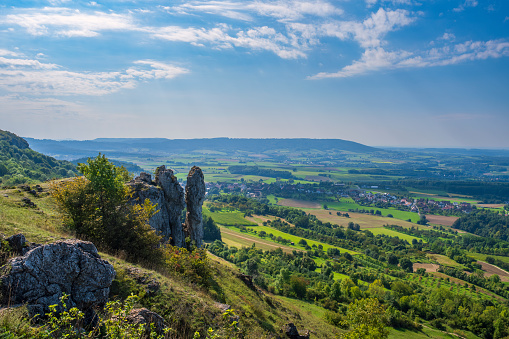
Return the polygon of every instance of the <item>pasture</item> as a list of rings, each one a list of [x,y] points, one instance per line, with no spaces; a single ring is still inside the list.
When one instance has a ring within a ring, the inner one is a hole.
[[[369,231],[373,233],[375,235],[382,235],[380,234],[386,235],[392,237],[397,237],[403,240],[407,240],[411,244],[414,239],[418,241],[421,240],[425,242],[423,239],[409,235],[392,230],[387,228],[381,227],[379,228],[370,228]]]
[[[398,219],[361,213],[348,212],[350,217],[338,216],[335,211],[312,209],[305,209],[306,212],[316,216],[320,220],[323,222],[328,222],[342,226],[347,227],[348,223],[351,222],[359,224],[362,230],[363,229],[379,228],[385,225],[396,225],[408,228],[414,227],[417,228],[427,228],[427,226],[416,225],[416,224],[406,221]]]

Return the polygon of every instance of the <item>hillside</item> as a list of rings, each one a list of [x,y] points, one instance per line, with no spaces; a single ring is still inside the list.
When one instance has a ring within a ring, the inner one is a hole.
[[[205,150],[215,152],[221,152],[229,154],[237,152],[264,153],[275,153],[279,151],[296,152],[309,152],[314,150],[327,151],[341,151],[357,153],[370,153],[378,151],[378,149],[355,142],[338,139],[239,139],[223,138],[201,139],[176,139],[152,138],[104,138],[80,141],[72,140],[59,141],[46,139],[42,140],[26,138],[37,151],[54,156],[60,159],[72,160],[78,158],[92,156],[100,152],[116,157],[128,154],[141,154],[148,155],[152,154],[165,155],[184,153],[188,153]]]
[[[248,338],[262,338],[278,333],[280,328],[288,323],[293,322],[299,330],[310,329],[314,338],[334,338],[340,330],[326,323],[322,316],[324,310],[316,306],[275,296],[267,292],[251,288],[241,279],[239,270],[222,259],[209,254],[209,267],[211,275],[206,286],[202,286],[185,275],[168,272],[158,272],[136,265],[128,263],[121,258],[100,252],[102,258],[106,259],[115,267],[116,275],[110,293],[110,300],[124,299],[132,293],[141,297],[137,306],[147,308],[163,316],[166,324],[172,328],[172,338],[193,338],[195,332],[200,332],[204,337],[208,328],[221,329],[225,324],[222,314],[229,306],[239,318],[239,330],[242,336]],[[61,228],[60,221],[53,201],[48,192],[48,185],[42,184],[44,191],[36,197],[27,194],[16,189],[1,189],[0,202],[0,230],[6,237],[22,232],[29,242],[50,243],[60,239],[73,237]],[[26,208],[21,201],[25,196],[33,200],[38,207]],[[6,324],[5,314],[0,312],[0,336],[4,327],[13,325]]]
[[[37,152],[31,149],[29,143],[24,139],[10,132],[6,131],[0,130],[0,183],[4,185],[16,185],[24,183],[31,183],[43,181],[56,178],[61,178],[73,176],[77,173],[74,165],[70,162],[57,160],[49,156]]]

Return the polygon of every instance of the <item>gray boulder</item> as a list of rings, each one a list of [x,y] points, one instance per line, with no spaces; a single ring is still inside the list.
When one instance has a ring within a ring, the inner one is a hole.
[[[202,247],[203,243],[203,233],[202,206],[205,199],[206,187],[202,170],[198,166],[193,166],[187,177],[186,193],[185,198],[187,206],[186,220],[185,223],[186,230],[189,235],[191,240],[195,242],[197,247]]]
[[[160,335],[163,333],[165,327],[164,320],[160,315],[145,308],[141,308],[139,309],[134,309],[130,311],[127,317],[128,322],[134,325],[144,325],[147,333],[151,332],[152,325],[156,333]]]
[[[1,268],[2,304],[26,304],[32,316],[37,314],[42,315],[49,312],[49,305],[60,304],[60,298],[64,292],[69,296],[66,302],[68,308],[75,307],[88,312],[92,307],[104,305],[107,301],[111,284],[115,276],[114,267],[106,261],[101,259],[95,246],[90,242],[75,240],[66,240],[37,247],[27,252],[24,256],[14,258]]]

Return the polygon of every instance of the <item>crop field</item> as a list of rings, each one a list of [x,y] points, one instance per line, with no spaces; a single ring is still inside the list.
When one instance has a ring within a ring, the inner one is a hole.
[[[509,272],[506,271],[496,266],[486,263],[487,262],[478,261],[478,263],[482,265],[482,269],[485,273],[485,277],[489,277],[493,275],[496,274],[501,278],[501,281],[505,282],[509,282]]]
[[[509,257],[493,255],[489,255],[478,253],[468,253],[468,256],[472,257],[480,261],[486,261],[486,257],[490,256],[494,258],[498,259],[504,262],[509,263]]]
[[[453,224],[459,217],[450,216],[432,215],[426,215],[426,217],[429,222],[429,223],[434,224],[446,226],[452,226]]]
[[[411,243],[413,239],[417,240],[417,241],[421,240],[424,242],[426,241],[420,238],[405,234],[389,229],[382,227],[378,228],[369,228],[369,231],[373,233],[375,235],[383,234],[392,237],[397,237],[403,240],[405,240]]]
[[[276,229],[266,226],[257,226],[255,227],[248,227],[249,230],[258,232],[265,231],[267,234],[272,233],[276,237],[280,236],[283,238],[288,239],[296,245],[289,245],[293,248],[303,250],[304,248],[297,243],[301,240],[306,240],[307,244],[312,247],[314,245],[319,246],[317,245],[322,245],[325,252],[330,248],[335,248],[339,249],[343,253],[358,254],[358,252],[353,251],[339,247],[308,239],[307,239],[282,232]],[[263,238],[267,241],[271,241],[269,237]]]
[[[463,267],[463,266],[455,261],[444,255],[436,254],[428,254],[427,257],[435,261],[440,264],[445,266],[458,267]]]
[[[326,204],[329,209],[338,211],[352,213],[347,211],[350,210],[361,209],[368,210],[379,210],[383,216],[387,216],[388,214],[392,214],[395,219],[405,220],[405,221],[409,219],[413,222],[417,222],[420,218],[418,214],[413,212],[407,211],[402,211],[395,208],[379,208],[367,206],[363,206],[356,203],[350,198],[341,198],[339,202],[320,202],[321,205]]]
[[[290,199],[279,199],[277,204],[283,206],[285,206],[297,208],[306,208],[317,209],[322,207],[319,203],[311,201],[302,200]]]
[[[211,211],[203,207],[203,213],[208,216],[209,216],[217,223],[221,225],[230,226],[237,225],[250,226],[257,225],[255,222],[245,219],[243,212],[235,211],[225,211],[209,212]]]
[[[285,252],[290,253],[297,249],[291,247],[276,243],[269,240],[264,240],[259,237],[245,233],[238,232],[233,230],[229,228],[220,226],[222,240],[229,246],[234,246],[239,248],[244,247],[251,247],[254,243],[256,247],[265,250],[272,250],[280,248]]]
[[[391,225],[398,225],[407,228],[413,227],[418,228],[429,228],[426,226],[417,225],[403,220],[393,218],[376,216],[374,215],[359,213],[348,212],[350,217],[348,218],[342,216],[338,216],[335,211],[311,209],[307,209],[306,212],[316,216],[320,220],[323,222],[328,222],[342,226],[347,227],[348,223],[351,222],[359,224],[362,229],[378,228],[388,224]]]

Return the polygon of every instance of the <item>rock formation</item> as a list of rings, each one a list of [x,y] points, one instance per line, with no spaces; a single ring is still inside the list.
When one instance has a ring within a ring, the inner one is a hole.
[[[91,311],[94,306],[106,304],[108,298],[110,286],[115,276],[114,267],[106,261],[101,259],[95,246],[90,242],[75,240],[66,240],[33,248],[23,256],[14,258],[1,268],[2,275],[0,275],[3,304],[27,304],[31,316],[38,314],[43,315],[49,311],[49,305],[59,304],[63,293],[66,293],[69,297],[66,302],[68,308],[77,307],[86,312]]]
[[[149,221],[150,226],[156,230],[163,237],[165,241],[170,240],[171,244],[180,247],[185,246],[185,236],[181,224],[181,218],[182,212],[185,206],[184,191],[178,182],[171,169],[166,169],[164,165],[157,168],[155,181],[152,181],[150,174],[146,173],[142,173],[129,184],[133,190],[133,202],[142,204],[146,198],[150,200],[152,204],[156,204],[156,213]]]
[[[202,210],[202,206],[205,199],[206,189],[203,172],[199,167],[193,166],[187,177],[186,192],[185,201],[186,199],[187,209],[185,225],[187,231],[191,239],[196,242],[196,247],[201,247],[203,244],[203,233]]]
[[[142,203],[148,198],[152,204],[157,204],[156,210],[157,212],[149,221],[150,226],[156,230],[163,237],[165,241],[169,240],[172,245],[180,247],[186,247],[185,239],[188,235],[191,240],[195,242],[198,247],[202,246],[203,242],[202,205],[205,198],[206,191],[203,173],[199,167],[193,167],[189,173],[185,194],[183,189],[180,185],[172,170],[167,168],[163,165],[156,169],[156,175],[153,182],[149,173],[142,173],[129,184],[133,190],[133,203]],[[187,204],[187,211],[185,224],[183,225],[181,220],[182,212]]]

